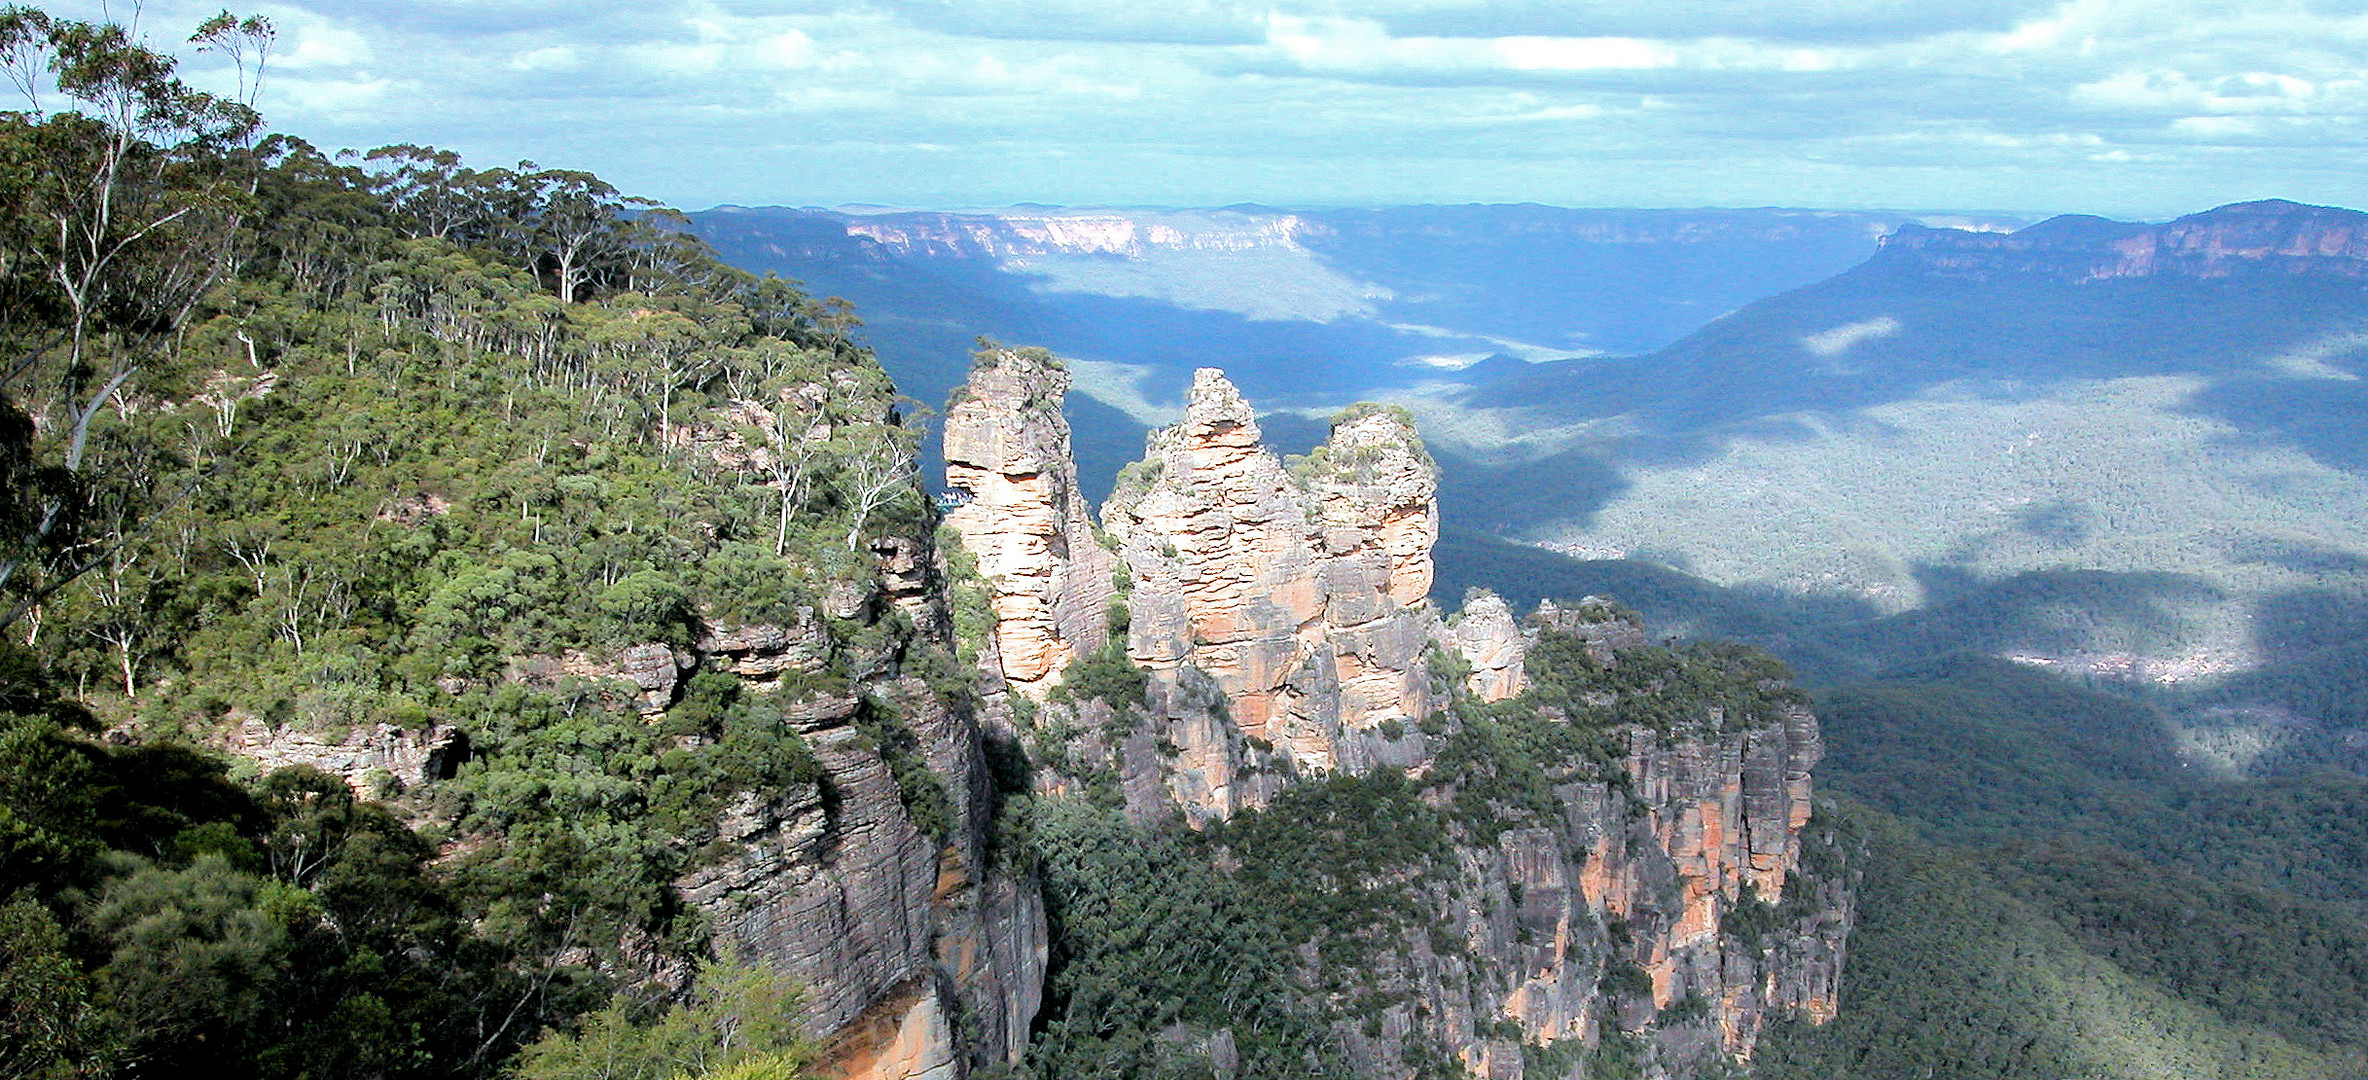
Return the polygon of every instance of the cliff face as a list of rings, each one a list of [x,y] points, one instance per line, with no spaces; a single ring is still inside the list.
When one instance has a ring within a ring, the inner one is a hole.
[[[1106,607],[1114,592],[1112,554],[1096,540],[1071,453],[1068,425],[1060,410],[1069,377],[1049,355],[1036,350],[992,350],[978,356],[968,388],[947,410],[943,440],[949,486],[966,501],[945,516],[991,587],[992,633],[1004,680],[1040,702],[1076,656],[1100,650],[1106,639]]]
[[[822,768],[822,781],[761,798],[750,796],[731,808],[718,838],[735,846],[734,856],[680,878],[677,889],[712,920],[719,938],[797,978],[808,990],[808,1030],[824,1042],[831,1071],[856,1080],[962,1077],[974,1063],[1017,1061],[1041,998],[1048,939],[1043,906],[1032,884],[999,871],[985,858],[985,781],[977,725],[916,679],[906,678],[873,688],[893,706],[950,800],[952,821],[942,836],[925,831],[916,823],[875,733],[860,730],[866,703],[852,694],[812,693],[789,713]]]
[[[807,990],[807,1030],[826,1048],[825,1069],[851,1080],[958,1080],[974,1066],[1017,1062],[1042,995],[1050,935],[1035,883],[989,858],[990,796],[982,730],[968,697],[943,693],[902,670],[921,650],[953,648],[945,568],[930,536],[890,536],[869,541],[870,577],[839,581],[788,625],[711,624],[681,666],[732,674],[749,690],[774,696],[820,766],[816,783],[745,796],[723,817],[716,840],[729,854],[683,875],[675,888],[707,918],[719,943],[793,976]],[[1042,588],[996,606],[1021,627],[1059,626],[1060,603],[1030,609],[1023,600],[1050,597]],[[645,714],[668,693],[620,669]],[[1013,548],[1058,532],[1011,532]],[[1027,450],[1015,444],[995,460],[1010,468]],[[1090,589],[1065,577],[1062,586],[1092,602]],[[719,465],[736,465],[727,445],[715,451]],[[810,676],[832,670],[851,676],[844,682]],[[909,754],[901,771],[890,757]]]
[[[1724,1062],[1749,1060],[1765,1022],[1792,1012],[1822,1023],[1836,1012],[1842,961],[1853,916],[1851,880],[1832,839],[1811,826],[1810,771],[1822,753],[1814,716],[1791,704],[1756,722],[1703,714],[1661,730],[1634,724],[1617,731],[1614,767],[1598,775],[1568,771],[1551,787],[1556,814],[1497,832],[1459,836],[1454,879],[1428,892],[1430,916],[1451,932],[1445,950],[1427,928],[1405,930],[1395,955],[1375,970],[1373,991],[1430,1004],[1390,1016],[1385,1029],[1428,1034],[1477,1076],[1509,1078],[1540,1075],[1535,1048],[1640,1044],[1648,1076],[1715,1075]],[[1497,598],[1481,593],[1449,636],[1473,666],[1476,689],[1523,678],[1524,654],[1546,633],[1576,640],[1603,669],[1616,670],[1652,648],[1638,623],[1593,604],[1569,611],[1549,605],[1518,627]],[[1410,1075],[1404,1040],[1343,1031],[1360,1075]],[[1448,781],[1440,797],[1458,800],[1468,778]],[[1606,692],[1600,703],[1618,711],[1627,703]]]
[[[1126,655],[1148,680],[1139,698],[1054,695],[1011,726],[1037,767],[1037,793],[1058,799],[1103,793],[1148,827],[1182,817],[1199,828],[1275,802],[1291,785],[1317,775],[1400,770],[1454,821],[1444,862],[1423,873],[1410,917],[1370,928],[1371,954],[1351,970],[1333,970],[1309,944],[1302,976],[1338,1012],[1361,1000],[1363,1021],[1332,1024],[1350,1071],[1359,1076],[1414,1076],[1442,1053],[1480,1077],[1575,1076],[1582,1056],[1621,1043],[1652,1076],[1699,1075],[1749,1057],[1765,1021],[1786,1012],[1831,1017],[1851,915],[1848,873],[1811,824],[1810,772],[1820,753],[1815,717],[1753,668],[1730,674],[1725,703],[1666,704],[1662,677],[1621,674],[1679,662],[1631,619],[1601,604],[1545,608],[1523,621],[1495,596],[1475,593],[1450,624],[1427,601],[1436,528],[1435,472],[1403,414],[1366,406],[1342,414],[1324,446],[1288,465],[1261,446],[1253,412],[1219,371],[1196,374],[1183,422],[1151,437],[1146,460],[1126,470],[1103,515],[1132,583]],[[1513,764],[1490,756],[1509,722],[1551,743],[1553,726],[1603,728],[1601,755],[1545,759],[1543,803],[1516,810],[1495,793]],[[965,404],[1004,402],[964,422],[1007,433],[1045,422],[993,387],[1009,375],[1000,366],[980,373]],[[1057,432],[999,435],[1005,444],[1053,445]],[[1211,1048],[1233,1045],[1228,1030],[1195,1035]],[[1041,503],[1012,518],[1049,521]],[[1541,687],[1568,705],[1532,704]],[[1533,653],[1555,644],[1542,677]],[[1031,617],[1053,602],[1013,605]]]
[[[1430,549],[1437,536],[1436,473],[1403,415],[1378,410],[1343,421],[1295,476],[1263,445],[1251,410],[1220,372],[1204,368],[1196,374],[1183,423],[1153,435],[1148,458],[1123,476],[1103,515],[1134,581],[1127,651],[1168,688],[1186,667],[1212,677],[1225,696],[1231,721],[1245,739],[1271,747],[1289,767],[1314,773],[1343,768],[1354,773],[1396,756],[1407,724],[1429,716],[1428,673],[1422,653],[1429,640]]]
[[[2009,234],[1983,233],[1904,226],[1887,241],[1879,259],[1945,276],[1985,278],[1997,275],[2033,275],[2078,282],[2151,277],[2221,278],[2250,273],[2357,278],[2368,277],[2368,216],[2351,210],[2268,200],[2224,206],[2159,225],[2136,224],[2078,215],[2061,216]]]

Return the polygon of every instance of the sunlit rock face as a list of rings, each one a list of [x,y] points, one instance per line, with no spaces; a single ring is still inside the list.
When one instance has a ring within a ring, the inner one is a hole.
[[[1484,592],[1443,620],[1428,599],[1437,526],[1436,471],[1404,414],[1382,407],[1351,408],[1308,457],[1284,461],[1262,446],[1254,412],[1219,371],[1197,374],[1182,423],[1155,434],[1104,510],[1108,551],[1079,501],[1058,410],[1065,374],[1042,354],[994,351],[948,411],[950,478],[967,500],[947,516],[978,568],[995,623],[976,640],[982,687],[975,715],[911,680],[869,688],[905,717],[953,799],[957,829],[941,841],[915,827],[876,751],[853,731],[854,697],[815,697],[793,712],[838,798],[827,811],[816,787],[735,808],[728,829],[742,853],[680,883],[732,933],[814,983],[815,1026],[838,1073],[870,1080],[946,1076],[1019,1052],[1041,1000],[1048,928],[1037,892],[982,857],[982,736],[1024,748],[1039,799],[1107,799],[1144,828],[1211,827],[1325,775],[1404,772],[1449,822],[1439,865],[1411,891],[1405,921],[1374,932],[1369,959],[1341,977],[1381,1011],[1332,1025],[1354,1075],[1412,1079],[1446,1060],[1477,1077],[1540,1078],[1527,1047],[1641,1040],[1645,1076],[1713,1076],[1750,1059],[1765,1023],[1780,1015],[1833,1016],[1852,910],[1846,856],[1810,814],[1810,774],[1822,747],[1806,709],[1624,713],[1631,689],[1588,691],[1585,709],[1610,709],[1609,741],[1592,759],[1552,765],[1528,798],[1548,808],[1507,827],[1459,818],[1468,788],[1496,783],[1496,759],[1457,738],[1489,706],[1553,725],[1578,721],[1524,693],[1587,665],[1602,687],[1631,687],[1621,665],[1670,663],[1638,622],[1609,603],[1546,604],[1526,619]],[[753,678],[795,660],[796,631],[728,627],[700,645]],[[1173,1032],[1220,1062],[1233,1031]],[[1130,610],[1122,643],[1099,637],[1114,595]],[[1125,667],[1105,647],[1120,647],[1147,683],[1117,693]],[[881,550],[883,575],[912,561]]]
[[[732,855],[686,874],[675,886],[711,922],[720,941],[797,979],[806,992],[807,1031],[823,1045],[830,1072],[856,1080],[955,1079],[979,1064],[1016,1062],[1041,999],[1050,942],[1045,913],[1035,885],[995,867],[983,851],[986,822],[976,723],[914,678],[872,685],[867,692],[895,705],[946,790],[953,819],[945,835],[932,835],[914,822],[876,745],[853,726],[861,704],[855,694],[819,693],[785,704],[786,719],[813,749],[822,780],[762,796],[752,793],[727,810],[719,833]],[[949,1020],[965,1016],[967,1031]]]
[[[991,587],[994,644],[1006,682],[1040,702],[1075,657],[1101,649],[1106,639],[1106,608],[1113,594],[1113,555],[1096,540],[1071,454],[1069,426],[1061,411],[1069,379],[1058,363],[1042,351],[994,349],[977,357],[968,386],[948,408],[943,439],[949,487],[965,501],[945,516]]]
[[[1527,685],[1524,671],[1525,639],[1507,603],[1493,593],[1476,589],[1467,596],[1460,612],[1446,631],[1446,638],[1472,669],[1466,681],[1468,691],[1485,703],[1516,697]]]
[[[1253,747],[1270,747],[1298,771],[1362,770],[1398,756],[1404,726],[1428,715],[1431,548],[1437,536],[1436,471],[1403,413],[1385,409],[1346,413],[1328,441],[1292,470],[1262,445],[1252,410],[1220,371],[1202,368],[1195,376],[1182,422],[1152,436],[1146,460],[1126,470],[1103,515],[1134,580],[1128,653],[1162,679],[1187,666],[1211,676],[1224,693],[1231,720]]]

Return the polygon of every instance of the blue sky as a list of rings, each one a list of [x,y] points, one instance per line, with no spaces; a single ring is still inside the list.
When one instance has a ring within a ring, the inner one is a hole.
[[[283,31],[261,104],[274,125],[332,149],[417,141],[458,149],[478,163],[537,162],[593,169],[628,190],[694,209],[719,203],[976,207],[1017,203],[1190,205],[1533,201],[1576,206],[1784,206],[2082,212],[2161,217],[2258,196],[2368,206],[2368,0],[1829,0],[1791,5],[1685,0],[899,0],[597,3],[590,0],[317,0],[249,5]],[[156,43],[176,42],[220,1],[150,0],[140,18]],[[53,12],[91,17],[96,4],[51,3]],[[191,58],[198,79],[220,74],[207,58]]]

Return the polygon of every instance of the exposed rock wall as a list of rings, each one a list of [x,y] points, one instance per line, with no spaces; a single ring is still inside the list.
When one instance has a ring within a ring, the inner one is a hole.
[[[743,800],[726,814],[719,836],[733,854],[683,876],[676,888],[709,919],[719,939],[793,976],[808,991],[808,1031],[825,1045],[827,1071],[856,1080],[957,1080],[975,1065],[1016,1062],[1041,999],[1050,941],[1044,907],[1033,881],[995,865],[986,848],[991,812],[981,730],[965,699],[942,696],[914,677],[883,676],[844,691],[814,690],[801,681],[780,684],[783,673],[814,670],[819,621],[808,617],[795,627],[733,626],[715,629],[700,644],[713,669],[735,672],[754,690],[782,695],[785,715],[811,748],[823,774],[819,783]],[[853,610],[871,620],[902,609],[917,626],[944,624],[942,582],[919,561],[925,542],[892,539],[874,547],[881,569],[876,590]],[[905,730],[946,797],[949,818],[941,834],[923,831],[876,737],[857,728],[865,709],[876,709]],[[890,655],[841,660],[854,670],[891,671]],[[912,648],[888,638],[882,649]]]
[[[1472,669],[1467,681],[1467,690],[1483,702],[1494,702],[1517,696],[1527,685],[1524,669],[1525,640],[1508,604],[1496,595],[1479,589],[1468,593],[1456,620],[1447,627],[1446,638]]]
[[[702,670],[736,675],[748,692],[773,696],[820,766],[818,782],[745,795],[718,822],[718,857],[674,882],[685,899],[706,918],[719,944],[787,973],[806,991],[806,1030],[825,1048],[824,1071],[853,1080],[959,1080],[975,1067],[1016,1064],[1041,1001],[1050,940],[1044,906],[1033,879],[997,865],[988,851],[991,809],[982,730],[968,697],[943,695],[904,671],[921,650],[953,650],[946,569],[933,539],[925,535],[880,537],[868,544],[872,573],[831,578],[813,601],[779,624],[708,621],[703,634],[680,654],[659,645],[525,663],[516,677],[547,680],[565,675],[607,682],[648,718],[663,718],[690,673]],[[1076,577],[1057,575],[1036,592],[1063,648],[1101,629],[1101,600]],[[738,446],[729,432],[692,436],[720,465],[765,475],[764,454]],[[1056,552],[1072,539],[1060,526],[1084,516],[1052,511],[1050,533],[1017,533],[998,551],[1025,551],[1030,539]],[[926,828],[913,809],[917,785],[935,786],[944,795],[945,819]],[[886,733],[926,763],[926,775],[899,777],[887,759]],[[1033,459],[1074,488],[1064,437]],[[995,463],[1016,471],[1025,449],[1007,446]],[[1107,556],[1099,569],[1103,598],[1109,589]],[[998,604],[1018,621],[1030,609]],[[1090,605],[1091,621],[1063,614]],[[894,422],[884,399],[874,420]],[[994,445],[991,432],[964,445]]]
[[[1837,1009],[1840,971],[1852,917],[1850,883],[1831,858],[1803,859],[1810,813],[1809,772],[1822,752],[1813,715],[1793,707],[1771,722],[1735,728],[1714,716],[1671,732],[1631,729],[1610,779],[1571,778],[1554,787],[1560,818],[1457,842],[1454,873],[1427,893],[1428,918],[1411,925],[1372,968],[1370,989],[1382,1000],[1398,1000],[1375,1025],[1340,1027],[1357,1076],[1410,1076],[1409,1036],[1431,1038],[1475,1076],[1533,1079],[1522,1046],[1598,1045],[1615,1036],[1637,1041],[1649,1076],[1719,1075],[1731,1062],[1748,1061],[1766,1022],[1793,1011],[1822,1023]],[[1607,643],[1606,661],[1644,643],[1639,626],[1616,620],[1562,622],[1592,631],[1588,644]],[[1517,641],[1552,628],[1550,608]]]
[[[1164,684],[1188,667],[1212,677],[1224,694],[1231,723],[1254,746],[1270,746],[1296,771],[1362,770],[1397,757],[1406,724],[1427,717],[1430,551],[1437,534],[1436,473],[1403,415],[1382,409],[1346,418],[1295,477],[1261,442],[1254,414],[1219,370],[1204,368],[1195,374],[1183,422],[1152,436],[1147,459],[1124,474],[1103,515],[1133,580],[1128,653]],[[1215,752],[1214,744],[1186,745],[1188,752]],[[1221,777],[1205,790],[1236,790]]]
[[[1654,646],[1640,624],[1608,604],[1545,605],[1524,623],[1496,596],[1476,592],[1450,624],[1430,610],[1431,548],[1436,537],[1435,472],[1402,412],[1365,406],[1342,415],[1325,445],[1289,466],[1261,446],[1255,415],[1220,372],[1197,373],[1182,422],[1151,437],[1146,460],[1124,472],[1103,516],[1133,583],[1128,651],[1150,678],[1141,708],[1100,700],[1054,701],[1038,717],[1038,792],[1069,797],[1101,784],[1146,826],[1182,816],[1196,826],[1269,803],[1299,776],[1402,767],[1452,805],[1459,781],[1438,779],[1439,755],[1462,721],[1440,709],[1453,692],[1482,703],[1515,702],[1534,682],[1528,659],[1541,634],[1563,635],[1600,669]],[[1496,831],[1456,832],[1452,871],[1421,890],[1424,911],[1347,982],[1385,1005],[1376,1017],[1335,1027],[1357,1076],[1414,1076],[1419,1046],[1437,1047],[1474,1075],[1512,1080],[1528,1072],[1523,1046],[1639,1039],[1648,1076],[1699,1075],[1747,1058],[1772,1015],[1832,1016],[1850,917],[1848,882],[1806,868],[1802,835],[1810,815],[1810,772],[1821,752],[1814,716],[1796,706],[1750,724],[1707,707],[1687,720],[1623,727],[1608,772],[1568,765],[1551,792],[1561,814]],[[1436,686],[1424,650],[1433,643],[1470,667],[1461,687]],[[1590,705],[1621,709],[1616,693],[1601,692]]]
[[[1096,540],[1071,453],[1069,427],[1061,411],[1069,376],[1043,351],[994,349],[978,354],[967,387],[948,408],[943,436],[948,486],[966,501],[945,516],[992,589],[995,646],[1004,680],[1030,698],[1041,702],[1073,659],[1100,649],[1106,640],[1106,607],[1113,594],[1113,555]]]
[[[381,798],[450,776],[468,753],[468,739],[456,728],[441,726],[413,730],[382,723],[356,726],[341,734],[314,732],[287,725],[274,726],[254,716],[234,717],[237,722],[225,731],[218,745],[226,752],[253,762],[264,773],[291,766],[310,766],[339,777],[361,797]]]

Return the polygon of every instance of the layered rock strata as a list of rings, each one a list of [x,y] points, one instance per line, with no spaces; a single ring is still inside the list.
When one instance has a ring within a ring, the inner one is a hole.
[[[948,486],[963,501],[945,517],[991,587],[992,631],[1001,676],[1014,688],[1040,703],[1076,657],[1099,650],[1106,640],[1106,608],[1113,595],[1113,555],[1096,540],[1071,453],[1069,427],[1061,411],[1069,376],[1056,360],[1039,349],[990,349],[977,356],[967,388],[948,407],[943,434]]]
[[[1181,669],[1203,672],[1222,690],[1232,726],[1254,747],[1272,747],[1293,770],[1362,772],[1377,761],[1396,759],[1408,725],[1430,714],[1428,669],[1430,549],[1437,536],[1436,472],[1403,413],[1381,409],[1346,415],[1295,475],[1264,446],[1252,411],[1220,371],[1204,368],[1196,373],[1182,423],[1153,435],[1146,460],[1124,473],[1103,514],[1133,580],[1128,654],[1172,694]],[[1195,786],[1215,795],[1236,790],[1221,777]],[[1216,750],[1210,741],[1180,741],[1189,753]],[[1204,812],[1230,812],[1220,796]]]
[[[272,725],[257,717],[234,715],[235,724],[226,730],[218,744],[224,751],[254,763],[263,773],[294,766],[312,767],[340,778],[358,795],[367,798],[385,798],[452,775],[468,754],[469,741],[459,729],[444,725],[412,730],[382,722],[357,726],[342,733],[313,732],[289,725]]]
[[[1037,715],[1030,749],[1040,795],[1069,798],[1100,788],[1148,827],[1182,817],[1195,827],[1272,801],[1299,777],[1403,768],[1445,806],[1462,806],[1460,788],[1491,773],[1440,773],[1463,719],[1443,706],[1453,696],[1521,711],[1535,680],[1530,655],[1547,634],[1604,673],[1627,663],[1671,663],[1633,618],[1599,601],[1546,606],[1524,621],[1496,596],[1475,592],[1449,623],[1427,601],[1436,528],[1435,472],[1402,412],[1364,406],[1342,414],[1324,446],[1287,464],[1263,447],[1254,413],[1218,371],[1197,373],[1181,423],[1150,438],[1146,460],[1124,471],[1103,515],[1132,584],[1127,652],[1149,679],[1141,701],[1057,698]],[[1571,762],[1551,770],[1553,814],[1505,827],[1455,826],[1450,871],[1419,891],[1421,913],[1387,933],[1361,969],[1307,978],[1385,1006],[1334,1031],[1357,1076],[1416,1076],[1424,1045],[1450,1055],[1471,1075],[1513,1080],[1536,1073],[1524,1048],[1639,1039],[1647,1076],[1710,1075],[1748,1058],[1767,1019],[1785,1013],[1831,1017],[1850,920],[1849,882],[1834,849],[1809,843],[1810,771],[1821,752],[1814,717],[1795,705],[1730,718],[1714,705],[1621,726],[1627,691],[1586,692],[1586,706],[1614,716],[1609,766]],[[1434,680],[1426,648],[1455,653],[1469,672],[1454,685]],[[1554,708],[1531,707],[1547,723],[1577,723]],[[1225,1046],[1227,1031],[1176,1035]]]
[[[986,782],[976,723],[912,678],[877,687],[892,700],[948,794],[954,823],[946,836],[933,836],[916,825],[874,739],[856,727],[864,703],[849,693],[811,693],[785,709],[823,769],[820,782],[741,801],[727,812],[718,836],[734,853],[677,881],[683,896],[712,920],[719,938],[795,978],[808,991],[808,1031],[825,1047],[828,1072],[855,1080],[954,1079],[977,1063],[1016,1062],[1041,999],[1049,939],[1044,909],[1033,884],[996,870],[986,856]]]
[[[1044,906],[1034,881],[997,865],[988,852],[992,810],[983,731],[968,696],[942,694],[901,669],[918,651],[954,649],[945,563],[932,537],[890,535],[868,544],[873,573],[836,579],[786,624],[711,624],[685,660],[684,669],[729,672],[751,692],[773,695],[821,769],[817,783],[745,797],[718,822],[718,846],[728,854],[676,880],[676,888],[709,922],[719,943],[786,973],[807,990],[807,1030],[824,1049],[823,1071],[848,1080],[960,1080],[975,1067],[1017,1064],[1042,997],[1050,937]],[[925,775],[900,776],[888,759],[890,744],[909,746],[926,766]],[[945,820],[925,823],[913,806],[942,794]],[[865,628],[848,638],[829,628],[832,619]],[[810,678],[828,670],[848,679]]]

